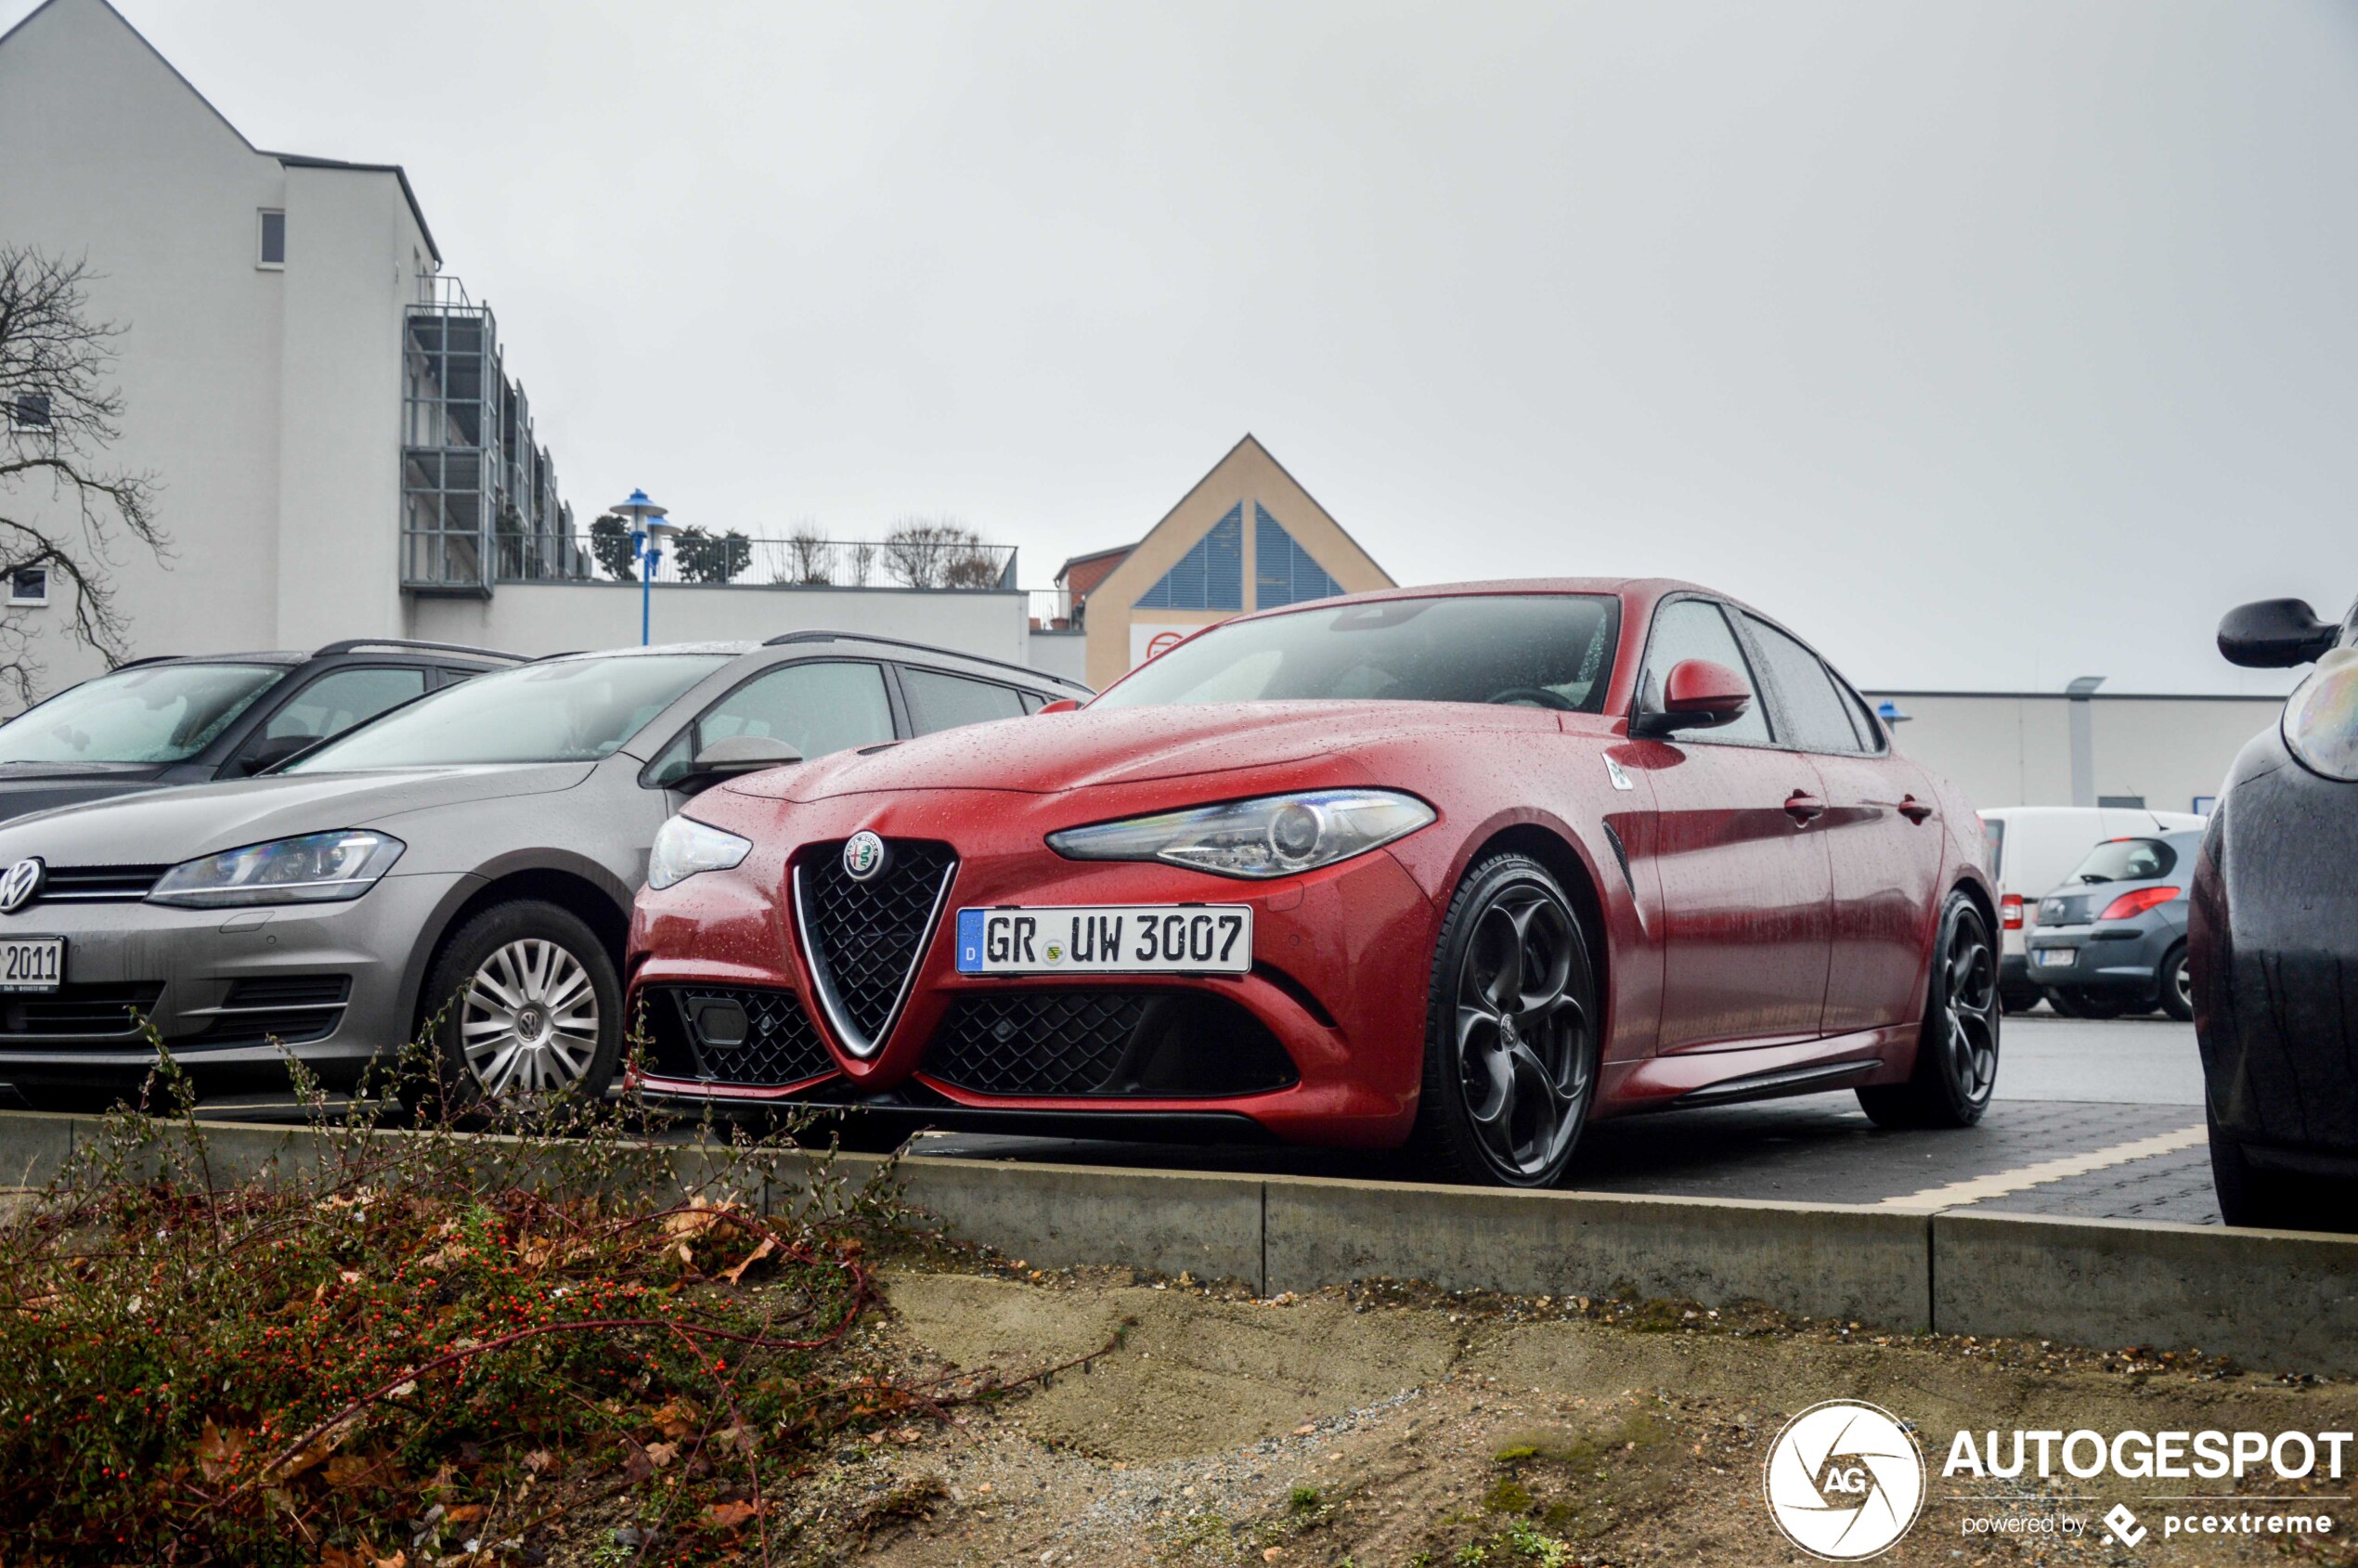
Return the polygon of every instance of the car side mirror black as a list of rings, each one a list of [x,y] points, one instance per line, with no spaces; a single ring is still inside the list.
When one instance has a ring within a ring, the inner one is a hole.
[[[2337,626],[2319,622],[2311,605],[2302,600],[2285,598],[2247,603],[2227,613],[2219,625],[2216,641],[2220,653],[2231,663],[2247,667],[2288,667],[2314,661],[2335,646],[2340,631]]]
[[[711,742],[694,756],[689,771],[677,781],[676,787],[693,791],[706,788],[725,779],[801,762],[804,757],[795,746],[772,737],[736,735]]]
[[[289,760],[317,744],[323,737],[303,734],[291,734],[266,739],[236,763],[234,771],[242,776],[252,776],[262,773]]]

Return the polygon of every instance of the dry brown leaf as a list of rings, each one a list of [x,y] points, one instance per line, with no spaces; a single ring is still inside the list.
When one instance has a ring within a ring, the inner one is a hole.
[[[648,1445],[645,1450],[647,1457],[654,1467],[659,1470],[676,1458],[680,1450],[680,1444],[676,1442],[667,1442]]]
[[[765,1237],[752,1252],[732,1267],[724,1271],[720,1276],[732,1284],[740,1284],[744,1274],[756,1263],[771,1255],[776,1250],[774,1238]]]
[[[240,1431],[224,1432],[209,1418],[202,1427],[197,1445],[197,1453],[201,1470],[207,1482],[218,1484],[233,1468],[245,1452],[249,1440],[248,1434]]]
[[[693,1404],[683,1398],[676,1397],[650,1412],[646,1418],[665,1437],[676,1440],[683,1438],[702,1425],[702,1414]]]
[[[444,1523],[455,1525],[474,1523],[483,1519],[487,1511],[486,1506],[482,1504],[467,1504],[450,1509],[444,1516]]]
[[[689,1210],[668,1215],[663,1223],[666,1233],[676,1238],[690,1238],[701,1236],[726,1223],[723,1216],[737,1210],[733,1203],[712,1204],[701,1197],[693,1200]]]
[[[548,1450],[533,1450],[526,1454],[523,1461],[526,1469],[537,1473],[548,1471],[554,1462],[552,1456]]]
[[[738,1501],[708,1505],[703,1510],[703,1521],[706,1527],[717,1530],[731,1530],[738,1528],[756,1517],[759,1509],[749,1503]]]

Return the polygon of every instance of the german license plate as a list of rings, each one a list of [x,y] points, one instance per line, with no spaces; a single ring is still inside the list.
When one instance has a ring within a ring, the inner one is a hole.
[[[2068,966],[2075,963],[2076,949],[2040,949],[2035,952],[2036,962],[2042,966]]]
[[[58,991],[62,983],[65,965],[65,939],[58,937],[0,939],[0,992],[44,992]]]
[[[957,968],[961,973],[982,975],[1056,973],[1134,974],[1245,974],[1252,965],[1252,910],[1247,905],[1158,905],[961,909],[957,916]]]

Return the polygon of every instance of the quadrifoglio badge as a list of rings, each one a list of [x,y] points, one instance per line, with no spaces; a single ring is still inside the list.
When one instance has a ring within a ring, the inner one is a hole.
[[[2342,1529],[2323,1497],[2245,1497],[2233,1491],[2188,1493],[2184,1483],[2341,1481],[2358,1463],[2358,1435],[2349,1432],[2096,1431],[2078,1430],[1958,1431],[1949,1444],[1939,1474],[1950,1486],[1937,1529],[1965,1537],[2100,1538],[2132,1551],[2154,1536],[2331,1536]],[[1772,1521],[1791,1544],[1822,1560],[1852,1562],[1888,1551],[1918,1523],[1928,1501],[1927,1460],[1911,1427],[1888,1411],[1865,1402],[1836,1399],[1804,1409],[1778,1432],[1764,1466],[1764,1497]],[[2079,1484],[2078,1510],[2013,1487],[2064,1477]],[[2165,1491],[2130,1491],[2105,1510],[2096,1489],[2108,1481],[2174,1486]]]

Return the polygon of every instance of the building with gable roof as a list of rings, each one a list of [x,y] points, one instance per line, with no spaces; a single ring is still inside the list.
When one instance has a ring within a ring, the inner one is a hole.
[[[1253,436],[1248,434],[1135,545],[1072,558],[1058,574],[1057,584],[1069,596],[1072,620],[1086,641],[1085,680],[1099,689],[1193,630],[1237,614],[1395,585],[1391,577]]]

